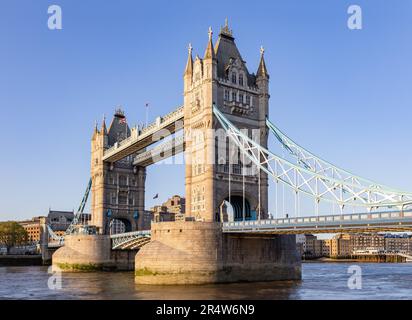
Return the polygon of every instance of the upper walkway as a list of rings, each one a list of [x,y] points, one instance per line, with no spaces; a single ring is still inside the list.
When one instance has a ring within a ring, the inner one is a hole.
[[[112,147],[108,149],[104,152],[103,161],[112,163],[118,161],[139,151],[158,141],[152,136],[162,130],[166,130],[171,134],[183,128],[184,110],[182,106],[172,112],[162,117],[158,117],[155,122],[140,131],[135,128],[131,129],[131,135],[127,138],[118,142]],[[178,121],[182,121],[180,125]],[[181,125],[181,127],[177,126]]]

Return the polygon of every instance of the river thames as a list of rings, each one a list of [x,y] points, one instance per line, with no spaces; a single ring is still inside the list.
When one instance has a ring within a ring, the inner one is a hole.
[[[358,263],[303,263],[302,268],[302,280],[258,283],[245,283],[187,286],[143,286],[134,284],[133,272],[109,273],[75,273],[63,274],[61,281],[61,288],[52,290],[48,286],[50,275],[47,267],[0,267],[0,299],[45,299],[49,300],[58,299],[179,299],[187,300],[230,299],[281,299],[285,300],[330,299],[412,299],[412,264]],[[348,284],[349,277],[348,268],[354,265],[359,265],[362,271],[362,289],[349,289]]]

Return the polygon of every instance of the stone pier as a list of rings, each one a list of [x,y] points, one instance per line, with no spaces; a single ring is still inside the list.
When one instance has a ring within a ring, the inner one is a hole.
[[[133,250],[125,251],[111,249],[111,241],[109,235],[71,235],[65,237],[65,245],[56,251],[52,257],[52,265],[54,270],[70,272],[83,271],[130,271],[134,269],[134,259],[137,251]]]
[[[291,235],[267,235],[225,234],[221,232],[220,224],[211,222],[195,222],[183,221],[181,222],[165,222],[152,224],[152,241],[141,249],[136,255],[135,268],[135,278],[137,283],[162,285],[169,284],[197,284],[251,281],[296,280],[301,279],[301,261],[296,249],[295,236]]]

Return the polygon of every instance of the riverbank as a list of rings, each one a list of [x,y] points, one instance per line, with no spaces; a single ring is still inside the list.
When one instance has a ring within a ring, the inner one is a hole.
[[[386,256],[382,255],[376,256],[373,255],[369,256],[358,256],[355,258],[328,258],[324,257],[315,259],[306,260],[302,260],[302,263],[348,263],[352,262],[365,263],[411,263],[410,261],[406,261],[406,258],[398,256]]]
[[[42,256],[40,255],[0,255],[0,267],[9,266],[41,266],[42,264]]]

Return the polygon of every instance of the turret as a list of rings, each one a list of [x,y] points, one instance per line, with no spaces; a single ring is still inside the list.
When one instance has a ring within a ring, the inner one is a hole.
[[[192,49],[193,49],[191,44],[189,42],[188,51],[188,57],[184,74],[184,89],[185,91],[189,90],[192,83],[193,77],[193,68]]]
[[[264,122],[268,116],[269,100],[270,96],[269,95],[269,75],[266,66],[264,56],[265,49],[261,46],[260,53],[260,60],[259,65],[256,76],[256,84],[258,88],[259,92],[259,105],[262,111],[265,112],[260,112],[260,121]]]
[[[204,77],[207,79],[215,79],[216,77],[216,67],[217,63],[216,58],[215,51],[214,49],[212,35],[213,37],[213,32],[211,27],[209,27],[208,32],[208,43],[205,52],[203,61],[204,69]]]

